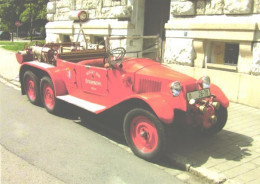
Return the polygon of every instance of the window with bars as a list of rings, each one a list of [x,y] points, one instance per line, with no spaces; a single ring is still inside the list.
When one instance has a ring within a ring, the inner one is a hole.
[[[210,52],[211,50],[210,55],[208,63],[218,64],[231,65],[237,65],[238,61],[239,51],[239,44],[237,43],[219,42],[212,42]]]

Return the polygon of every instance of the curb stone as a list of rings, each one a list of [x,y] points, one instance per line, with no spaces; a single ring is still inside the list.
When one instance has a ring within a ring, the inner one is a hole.
[[[203,167],[198,167],[194,168],[191,164],[189,164],[188,160],[180,155],[171,155],[171,157],[167,156],[172,163],[180,169],[188,172],[206,181],[207,183],[212,184],[239,184],[239,183],[227,178],[223,175],[208,169]]]

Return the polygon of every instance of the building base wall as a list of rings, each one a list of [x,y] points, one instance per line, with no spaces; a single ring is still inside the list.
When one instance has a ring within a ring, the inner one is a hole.
[[[223,91],[226,95],[230,101],[246,105],[257,108],[260,108],[260,95],[259,97],[260,91],[259,85],[260,83],[260,76],[254,76],[246,74],[240,73],[229,72],[218,70],[201,68],[195,67],[185,66],[177,64],[165,64],[175,70],[186,74],[197,79],[205,75],[207,75],[211,78],[211,82],[219,86]]]

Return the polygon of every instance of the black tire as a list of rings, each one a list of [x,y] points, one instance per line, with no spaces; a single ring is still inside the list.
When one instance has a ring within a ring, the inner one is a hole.
[[[35,105],[39,105],[41,101],[39,87],[39,78],[31,71],[29,70],[25,72],[23,78],[23,87],[27,96],[28,100],[33,104]]]
[[[228,115],[227,108],[224,108],[223,106],[219,106],[221,107],[217,110],[216,111],[217,122],[214,125],[207,129],[204,129],[203,132],[205,135],[212,135],[216,134],[222,130],[225,125],[227,121]]]
[[[166,137],[164,125],[162,123],[154,114],[149,111],[139,108],[135,108],[137,109],[130,110],[126,115],[124,119],[124,124],[123,126],[125,138],[127,143],[133,152],[133,153],[142,158],[149,161],[157,161],[164,154],[166,146]]]
[[[58,107],[57,100],[55,94],[54,87],[52,81],[49,77],[46,76],[41,79],[40,86],[41,95],[42,103],[45,108],[49,113],[56,114],[57,112]]]

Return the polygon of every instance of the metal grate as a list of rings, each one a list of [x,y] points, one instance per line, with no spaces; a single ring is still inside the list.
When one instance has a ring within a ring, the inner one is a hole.
[[[140,93],[149,92],[160,92],[161,90],[161,82],[156,81],[147,79],[140,79],[139,87],[139,91]]]

